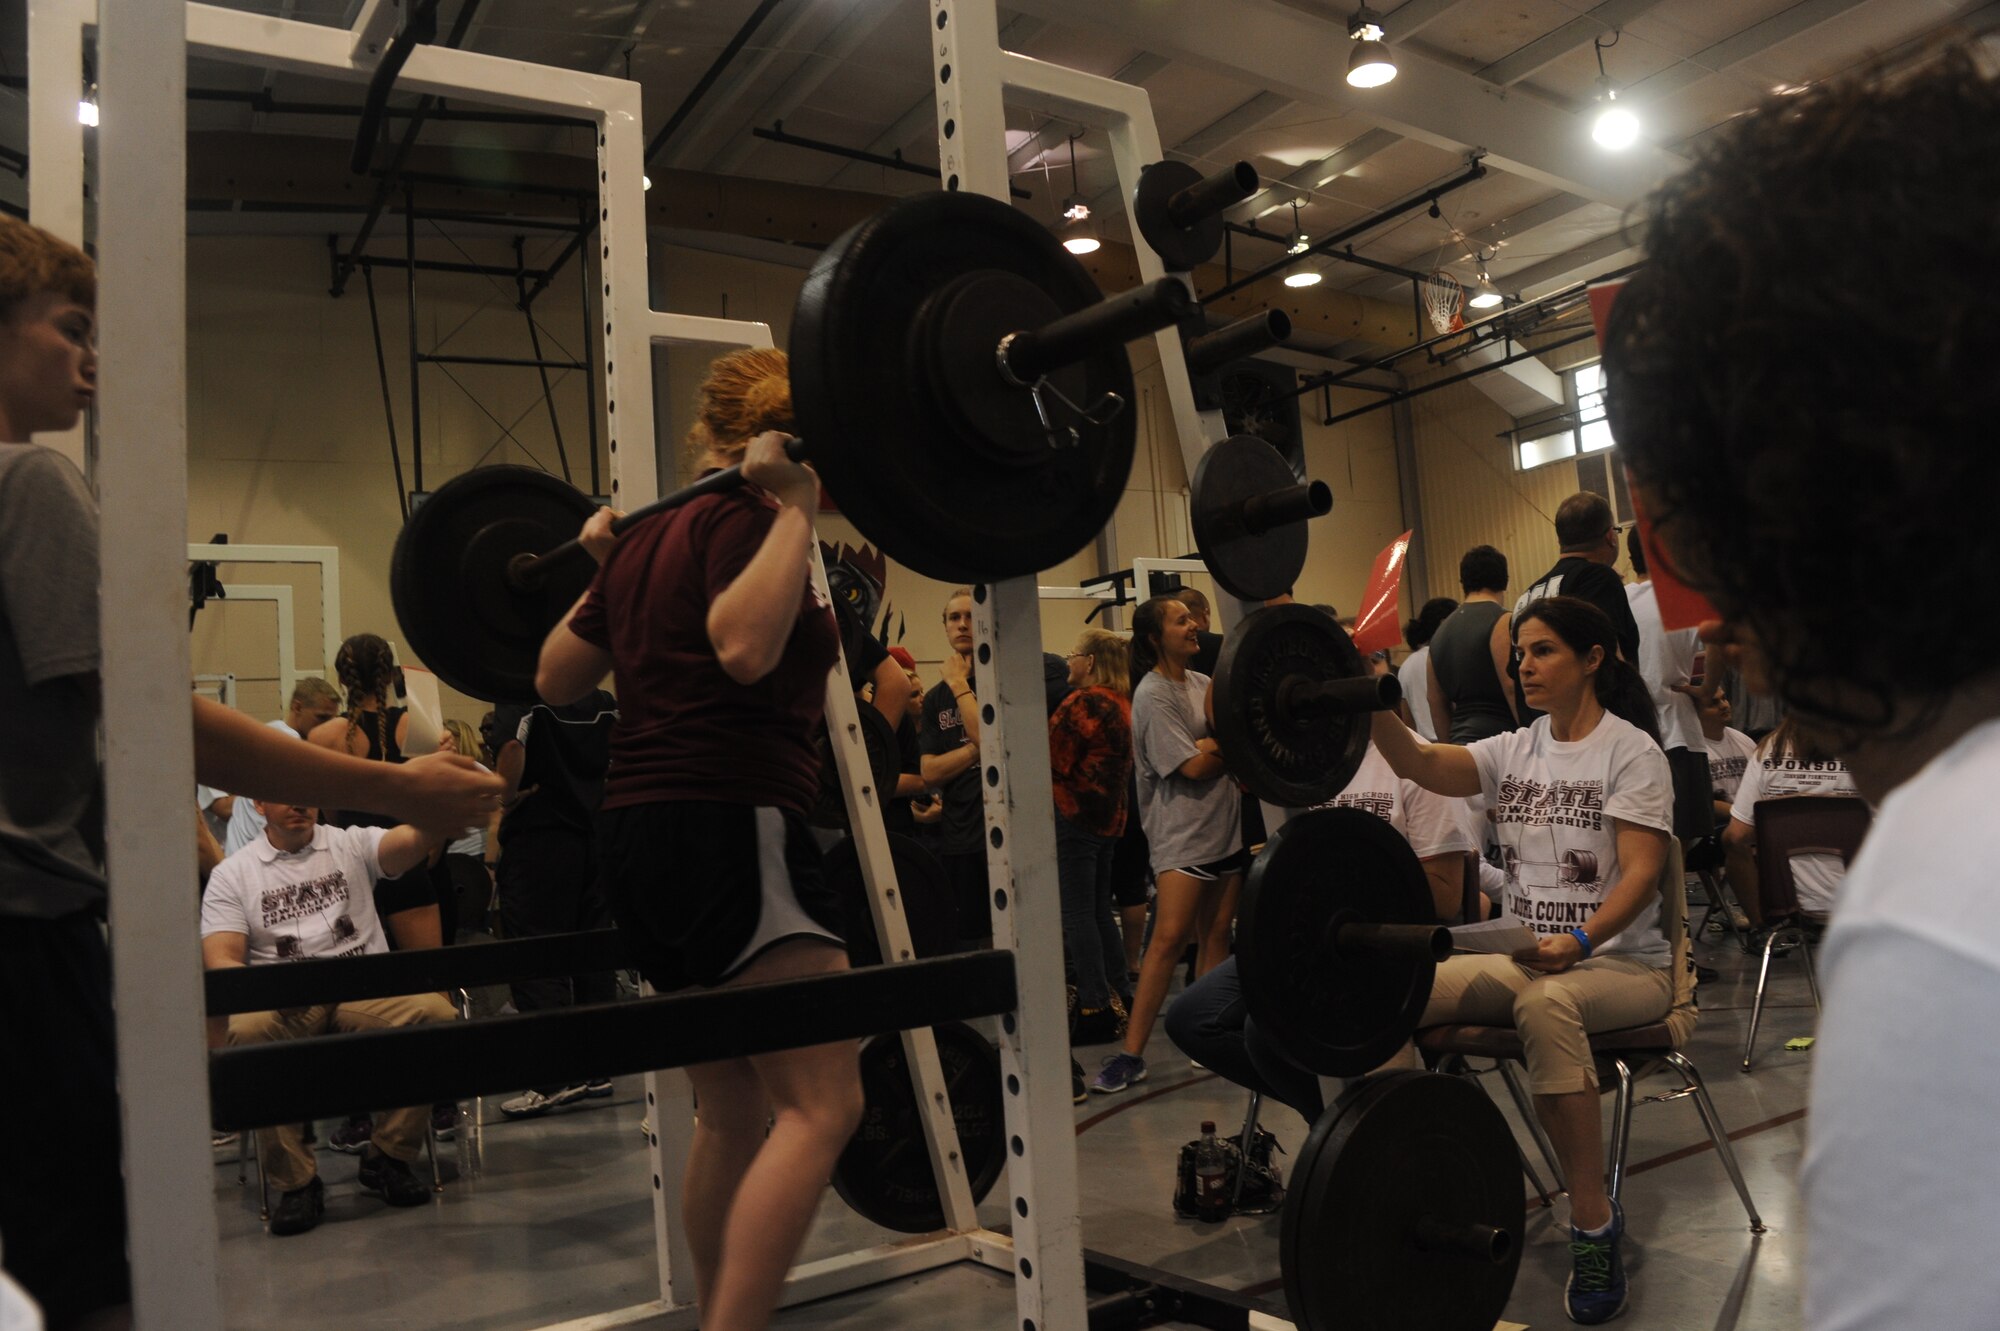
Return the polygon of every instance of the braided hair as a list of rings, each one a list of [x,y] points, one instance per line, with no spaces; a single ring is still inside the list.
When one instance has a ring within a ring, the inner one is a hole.
[[[335,657],[335,671],[347,700],[348,735],[353,734],[362,701],[369,699],[386,706],[393,688],[397,669],[390,644],[378,635],[363,633],[349,636],[342,644]]]

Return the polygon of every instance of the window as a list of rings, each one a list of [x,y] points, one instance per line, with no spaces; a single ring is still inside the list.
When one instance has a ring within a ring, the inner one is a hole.
[[[1577,367],[1562,374],[1566,403],[1563,411],[1515,427],[1511,433],[1516,443],[1517,469],[1526,470],[1614,447],[1604,407],[1604,380],[1601,362]]]

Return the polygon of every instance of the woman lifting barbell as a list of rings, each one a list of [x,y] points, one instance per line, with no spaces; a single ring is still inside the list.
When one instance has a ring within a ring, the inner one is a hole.
[[[1586,1033],[1641,1025],[1665,1018],[1674,999],[1670,943],[1660,927],[1659,886],[1672,828],[1672,787],[1649,695],[1635,669],[1618,659],[1614,627],[1599,608],[1573,597],[1550,597],[1531,604],[1514,619],[1520,680],[1529,704],[1543,713],[1531,726],[1463,745],[1423,742],[1392,712],[1375,713],[1374,740],[1395,771],[1442,796],[1484,795],[1495,815],[1497,835],[1512,865],[1503,895],[1504,915],[1540,935],[1536,951],[1514,955],[1455,955],[1439,964],[1422,1026],[1459,1022],[1516,1026],[1522,1037],[1537,1113],[1560,1158],[1571,1191],[1573,1271],[1566,1296],[1569,1316],[1580,1323],[1604,1322],[1623,1309],[1627,1287],[1619,1254],[1623,1218],[1605,1191],[1597,1076]]]
[[[541,652],[535,688],[551,704],[572,701],[615,672],[621,688],[600,828],[608,897],[657,991],[771,981],[846,970],[838,901],[822,882],[819,851],[803,816],[817,794],[819,766],[814,740],[839,639],[832,609],[808,578],[818,478],[782,452],[792,412],[785,354],[749,349],[716,360],[699,393],[691,442],[706,469],[741,464],[748,486],[691,501],[612,538],[610,509],[593,514],[581,538],[602,565],[590,588],[550,635]],[[862,1096],[855,1045],[843,1042],[688,1067],[700,1110],[681,1197],[703,1328],[736,1331],[765,1326],[837,1157],[861,1120]]]

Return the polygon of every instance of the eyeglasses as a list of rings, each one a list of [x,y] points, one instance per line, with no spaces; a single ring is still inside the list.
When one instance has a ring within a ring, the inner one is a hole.
[[[1078,659],[1088,659],[1094,654],[1087,652],[1073,652],[1064,659],[1071,661]]]

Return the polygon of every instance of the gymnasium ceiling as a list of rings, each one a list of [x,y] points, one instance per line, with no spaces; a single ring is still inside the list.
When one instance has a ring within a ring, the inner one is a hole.
[[[1015,52],[1142,84],[1150,93],[1168,153],[1211,170],[1247,158],[1268,186],[1231,216],[1276,233],[1290,232],[1294,199],[1301,228],[1318,238],[1457,175],[1480,149],[1488,175],[1443,197],[1435,220],[1422,207],[1354,238],[1359,255],[1415,271],[1442,265],[1469,279],[1477,252],[1503,292],[1531,297],[1635,259],[1626,210],[1699,142],[1771,91],[1831,76],[1880,54],[1910,53],[1943,28],[1986,34],[2000,27],[1997,0],[1385,0],[1378,4],[1402,73],[1383,89],[1348,88],[1344,0],[1008,0],[1001,10],[1002,44]],[[675,235],[807,263],[816,248],[884,198],[936,187],[935,180],[752,136],[783,121],[784,133],[936,166],[925,0],[780,0],[652,161],[654,221]],[[439,40],[472,3],[461,46],[474,51],[628,76],[644,84],[649,138],[677,109],[760,0],[443,0]],[[356,208],[374,189],[347,170],[354,118],[265,111],[240,101],[191,104],[191,195],[203,200],[197,228],[326,231],[338,212],[313,213],[314,201]],[[451,121],[426,124],[414,166],[587,185],[590,135],[574,128]],[[1010,107],[1008,136],[1020,207],[1054,225],[1069,184],[1069,136],[1081,128]],[[359,109],[362,86],[196,60],[190,87]],[[1605,67],[1646,123],[1642,145],[1622,155],[1599,151],[1587,136],[1597,69],[1592,39],[1617,34]],[[1077,173],[1110,242],[1129,238],[1104,137],[1086,132],[1075,144]],[[1327,259],[1320,294],[1341,289],[1409,304],[1406,279]],[[222,0],[232,7],[345,27],[362,0]],[[1233,242],[1239,265],[1278,257],[1279,245],[1241,236]],[[541,213],[575,205],[516,194],[481,205]],[[19,33],[0,33],[0,56],[20,72]]]

